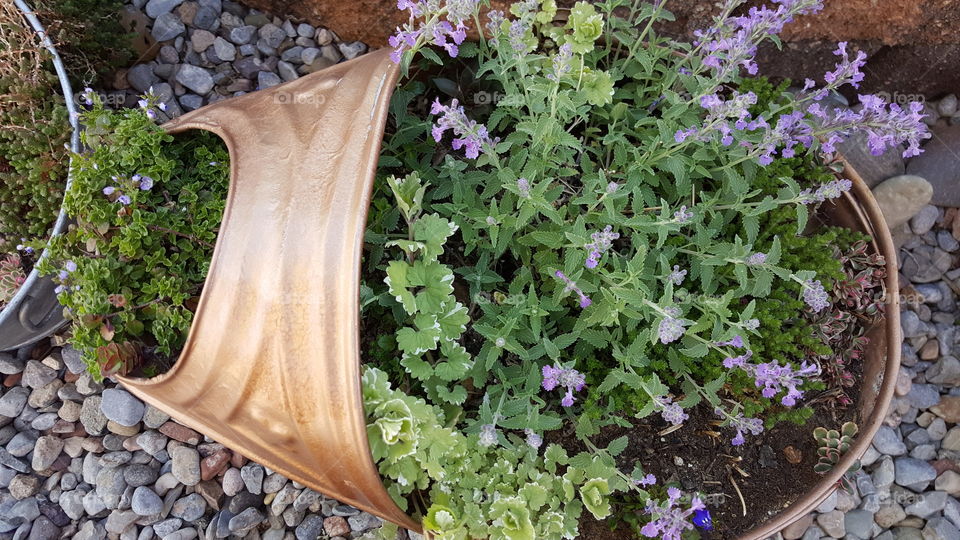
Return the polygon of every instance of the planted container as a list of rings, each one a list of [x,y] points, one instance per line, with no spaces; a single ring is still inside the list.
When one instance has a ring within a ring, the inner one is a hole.
[[[26,277],[15,294],[0,312],[0,350],[12,350],[31,344],[51,334],[66,324],[55,292],[56,284],[48,278],[42,277],[34,268]],[[70,150],[77,153],[80,149],[79,126],[76,114],[76,103],[66,69],[54,45],[46,33],[42,24],[28,4],[22,0],[15,0],[16,7],[23,13],[24,20],[38,34],[44,48],[49,52],[59,81],[67,110],[70,115],[70,124],[72,131],[70,139]],[[69,220],[62,208],[53,226],[51,236],[62,234],[66,230]],[[40,254],[41,259],[47,256],[45,251]],[[69,186],[69,175],[65,183]]]

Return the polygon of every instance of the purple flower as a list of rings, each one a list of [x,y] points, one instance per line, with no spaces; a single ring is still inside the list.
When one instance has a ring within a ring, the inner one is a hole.
[[[640,479],[633,479],[634,485],[644,487],[656,484],[657,480],[656,476],[652,474],[647,474],[646,476]]]
[[[103,194],[108,196],[113,194],[116,190],[117,189],[113,186],[108,186],[102,189]]]
[[[754,418],[747,418],[741,413],[728,417],[721,408],[716,408],[714,413],[723,418],[728,418],[730,426],[734,427],[736,434],[730,443],[734,446],[739,446],[745,443],[744,431],[755,436],[763,432],[764,429],[762,420]]]
[[[696,526],[704,530],[709,531],[713,529],[712,519],[709,510],[704,508],[695,511],[691,522]]]
[[[55,294],[60,294],[66,291],[67,289],[68,288],[63,285],[58,285],[54,290]]]
[[[478,444],[483,447],[490,447],[496,445],[498,439],[495,427],[493,424],[486,424],[481,426]]]
[[[669,396],[653,397],[654,408],[660,412],[663,420],[673,425],[679,425],[689,418],[680,405],[673,402]]]
[[[651,521],[642,527],[640,533],[649,538],[658,537],[662,540],[680,540],[684,531],[694,529],[694,525],[688,521],[694,513],[705,508],[704,504],[697,495],[692,496],[690,506],[684,510],[679,503],[682,494],[680,490],[671,486],[667,491],[668,498],[664,503],[658,504],[651,499],[647,503],[645,510],[651,517]]]
[[[65,262],[64,267],[66,271],[71,273],[77,270],[77,265],[74,261],[70,260],[69,260]]]
[[[687,323],[679,318],[681,312],[676,308],[671,307],[664,309],[666,314],[658,325],[658,335],[659,339],[662,344],[669,344],[681,338],[685,333],[685,326]]]
[[[760,322],[757,318],[753,318],[743,322],[743,327],[748,330],[756,330],[760,327]]]
[[[559,386],[566,389],[565,395],[561,402],[564,407],[571,407],[575,401],[573,394],[574,390],[580,392],[585,385],[585,376],[573,368],[565,368],[547,365],[542,368],[542,386],[546,391],[551,391]]]
[[[676,143],[681,143],[685,141],[689,137],[696,134],[698,130],[697,126],[693,126],[685,130],[679,130],[679,129],[675,132],[674,137]]]
[[[593,269],[598,265],[603,253],[610,249],[613,241],[620,238],[620,234],[612,232],[612,225],[607,225],[602,231],[591,233],[592,242],[584,246],[588,253],[585,265],[588,268]]]
[[[687,270],[681,270],[679,265],[674,265],[672,271],[668,276],[668,280],[670,280],[674,285],[679,286],[682,284],[688,272]]]
[[[92,106],[94,102],[93,98],[95,95],[95,91],[89,87],[85,87],[81,96],[85,105]]]
[[[565,292],[575,291],[579,298],[579,304],[581,308],[589,307],[592,303],[591,299],[584,293],[582,291],[573,280],[569,279],[562,271],[557,270],[555,273],[555,277],[556,277],[565,283]]]
[[[802,204],[813,204],[840,197],[844,192],[848,192],[852,187],[852,181],[845,179],[836,179],[821,185],[814,191],[808,188],[803,191],[799,194],[799,199]]]
[[[122,195],[117,198],[117,202],[125,206],[131,204],[131,198],[126,195]]]
[[[154,181],[150,176],[145,176],[140,179],[139,185],[139,189],[143,191],[149,190],[154,186]]]
[[[745,263],[749,266],[758,266],[764,264],[766,261],[766,254],[759,252],[751,254],[746,260]]]
[[[723,342],[717,342],[716,345],[719,346],[731,346],[741,348],[745,346],[743,339],[740,335],[735,335],[731,340]]]
[[[815,281],[808,279],[803,284],[803,299],[813,312],[817,313],[828,307],[830,303],[828,294],[819,279]]]
[[[535,449],[539,449],[542,445],[543,441],[542,437],[529,428],[525,428],[524,432],[526,436],[526,444]]]
[[[674,213],[674,220],[678,223],[683,224],[687,223],[694,217],[694,213],[692,211],[688,211],[686,205],[682,205],[679,210]]]
[[[446,130],[452,130],[455,136],[452,142],[452,147],[456,150],[464,149],[466,156],[471,159],[477,159],[481,150],[495,152],[495,146],[499,139],[491,139],[486,127],[468,118],[456,99],[452,100],[451,106],[443,106],[437,98],[431,108],[431,114],[440,116],[432,130],[432,134],[436,142],[440,142]]]
[[[58,273],[58,278],[62,281],[68,279],[69,275],[69,273],[65,270],[60,270]]]
[[[921,154],[920,143],[931,136],[927,127],[923,122],[923,104],[911,101],[906,111],[894,103],[888,104],[881,98],[875,95],[859,95],[859,99],[862,107],[858,113],[849,109],[833,108],[828,110],[819,103],[812,103],[806,108],[815,127],[826,140],[821,147],[824,152],[834,152],[837,144],[855,132],[866,133],[868,147],[873,155],[880,155],[889,148],[902,144],[908,145],[902,157],[911,157]]]
[[[555,82],[559,82],[561,78],[570,72],[572,68],[572,46],[569,42],[559,48],[558,53],[553,58],[553,70],[546,75],[548,79]]]
[[[517,180],[517,187],[521,197],[526,198],[530,198],[530,191],[531,187],[529,182],[526,178],[522,177]]]
[[[606,188],[606,193],[609,194],[613,194],[618,190],[620,186],[617,182],[612,181],[610,182],[609,182]]]
[[[781,366],[776,360],[761,364],[752,364],[744,363],[738,366],[754,378],[756,387],[763,387],[762,395],[767,398],[772,398],[786,389],[786,394],[780,399],[783,406],[792,407],[803,394],[797,387],[803,383],[803,379],[817,376],[820,372],[819,366],[815,364],[802,363],[798,371],[788,364]]]
[[[842,57],[841,61],[837,63],[834,71],[828,72],[824,75],[824,79],[828,84],[828,89],[834,89],[847,83],[859,89],[859,83],[864,79],[864,75],[861,70],[866,63],[866,54],[862,51],[858,51],[855,59],[851,60],[846,50],[847,42],[839,42],[838,47],[834,54]]]
[[[722,365],[728,369],[732,369],[736,367],[743,368],[747,365],[747,361],[752,357],[753,352],[748,350],[742,355],[734,357],[728,357],[724,359]]]

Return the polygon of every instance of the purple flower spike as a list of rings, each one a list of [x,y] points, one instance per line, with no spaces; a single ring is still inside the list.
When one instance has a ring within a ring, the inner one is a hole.
[[[601,231],[592,233],[591,237],[593,241],[583,247],[589,252],[585,264],[586,267],[592,269],[597,267],[600,259],[604,253],[612,247],[613,241],[620,238],[620,234],[612,231],[612,226],[608,225]]]
[[[730,444],[734,446],[739,446],[745,443],[744,431],[755,436],[763,432],[764,429],[762,420],[754,418],[747,418],[741,413],[729,418],[730,426],[736,429],[736,434]],[[714,413],[723,418],[727,417],[721,409],[717,408]]]
[[[653,397],[655,411],[656,410],[660,411],[662,418],[667,422],[673,425],[679,425],[689,418],[680,405],[672,402],[674,401],[669,396]]]
[[[554,273],[556,277],[565,283],[565,291],[568,292],[573,291],[579,296],[579,304],[582,309],[592,305],[592,301],[577,285],[574,281],[568,278],[562,271],[558,270]]]
[[[542,386],[546,391],[551,391],[558,387],[565,388],[566,392],[561,402],[561,406],[570,407],[576,402],[572,392],[582,390],[585,385],[585,376],[575,369],[547,365],[542,368]]]
[[[443,106],[437,98],[431,108],[431,114],[440,116],[432,130],[432,135],[436,142],[440,142],[445,132],[451,130],[455,137],[452,142],[452,147],[456,150],[463,149],[467,158],[476,159],[482,151],[495,152],[495,146],[499,139],[492,139],[489,135],[486,126],[481,125],[467,117],[463,108],[455,98],[449,106]]]
[[[694,525],[689,520],[697,511],[705,509],[705,506],[698,496],[692,496],[690,506],[685,509],[679,504],[682,494],[679,489],[672,487],[667,490],[668,497],[665,502],[658,504],[652,499],[648,500],[645,512],[651,515],[651,521],[642,527],[640,533],[649,538],[659,538],[663,540],[680,540],[684,531],[694,529]]]

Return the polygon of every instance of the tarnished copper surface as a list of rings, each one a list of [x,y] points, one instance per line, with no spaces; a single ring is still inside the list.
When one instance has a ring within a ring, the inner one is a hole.
[[[897,253],[884,218],[869,188],[848,164],[842,175],[853,182],[853,189],[834,205],[825,205],[826,217],[832,225],[842,226],[868,234],[873,238],[873,250],[885,257],[887,275],[884,282],[886,297],[885,317],[868,332],[869,342],[864,352],[857,420],[859,433],[854,444],[832,471],[790,506],[757,527],[740,536],[738,540],[762,540],[773,535],[810,512],[832,493],[843,474],[865,453],[885,417],[893,395],[900,363],[901,333]]]
[[[375,52],[278,87],[210,105],[166,124],[171,134],[193,129],[210,130],[224,139],[231,157],[231,179],[225,213],[197,313],[181,356],[169,373],[150,379],[120,378],[126,389],[180,421],[264,465],[318,491],[403,526],[417,530],[421,527],[396,506],[385,490],[369,449],[361,394],[359,360],[359,275],[362,239],[390,99],[399,71],[385,52]]]

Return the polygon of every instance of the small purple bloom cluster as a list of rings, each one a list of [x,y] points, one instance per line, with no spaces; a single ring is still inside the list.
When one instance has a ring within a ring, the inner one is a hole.
[[[575,401],[573,394],[574,391],[580,392],[585,385],[585,376],[575,369],[547,365],[542,368],[542,386],[544,390],[551,391],[558,387],[563,387],[566,391],[565,395],[561,402],[564,407],[569,407],[573,405]]]
[[[808,279],[803,284],[803,299],[813,312],[817,313],[830,306],[829,296],[819,279],[815,281]]]
[[[745,362],[737,365],[754,378],[756,387],[763,387],[762,395],[767,398],[772,398],[785,389],[787,393],[781,398],[781,402],[784,406],[791,407],[795,405],[797,400],[803,396],[803,392],[796,387],[803,383],[803,379],[817,376],[821,372],[817,364],[810,364],[803,362],[798,370],[787,364],[781,366],[776,360],[760,364],[749,364]]]
[[[651,516],[651,521],[641,528],[641,534],[649,538],[659,537],[663,540],[680,540],[684,531],[694,529],[694,525],[689,520],[694,513],[706,508],[701,499],[696,494],[691,497],[690,506],[685,509],[679,504],[682,493],[677,487],[669,487],[667,491],[667,499],[663,504],[658,504],[651,499],[647,503],[645,511]]]
[[[154,179],[149,176],[135,174],[129,179],[123,178],[116,176],[111,177],[112,182],[118,185],[108,185],[102,189],[102,193],[112,201],[120,204],[124,206],[130,205],[132,201],[131,197],[124,192],[124,187],[131,189],[138,189],[141,191],[147,191],[153,188],[154,183]]]
[[[695,44],[703,49],[703,64],[711,68],[715,79],[721,83],[732,77],[742,68],[752,75],[757,74],[757,65],[754,60],[759,42],[768,36],[777,34],[797,15],[814,13],[822,9],[822,0],[774,0],[778,5],[775,10],[765,7],[752,7],[745,16],[721,18],[711,29],[694,32],[697,39]],[[727,0],[722,11],[728,15],[743,2],[739,0]]]
[[[665,314],[660,323],[658,329],[658,335],[659,339],[662,344],[669,344],[681,338],[685,333],[685,322],[679,318],[681,313],[679,309],[674,307],[669,307],[664,309]]]
[[[522,177],[517,180],[517,188],[522,198],[530,198],[530,194],[531,186],[529,181],[526,177]]]
[[[674,265],[671,272],[668,276],[668,280],[672,282],[676,286],[681,286],[688,272],[686,269],[680,269],[679,265]]]
[[[767,255],[761,252],[757,252],[752,254],[746,258],[745,263],[749,266],[758,266],[763,265],[766,261]]]
[[[560,47],[558,52],[553,59],[553,70],[546,75],[548,79],[555,82],[559,82],[561,78],[570,72],[572,68],[572,57],[573,59],[572,46],[569,42]]]
[[[492,424],[486,424],[481,426],[478,444],[485,448],[496,445],[498,438],[495,426]]]
[[[806,189],[799,194],[801,204],[811,204],[823,202],[830,199],[834,199],[840,197],[844,192],[848,192],[852,187],[852,181],[845,179],[836,179],[819,186],[816,190]]]
[[[526,428],[524,432],[526,436],[526,444],[535,449],[539,449],[542,445],[543,441],[542,437],[535,432],[531,428]]]
[[[440,0],[398,0],[397,7],[410,13],[410,20],[387,40],[394,50],[391,54],[391,59],[399,65],[405,52],[415,47],[421,36],[428,42],[443,49],[452,57],[458,57],[459,47],[467,37],[467,21],[472,18],[480,0],[447,0],[442,5]],[[417,24],[417,19],[424,19]]]
[[[588,268],[592,269],[597,267],[600,259],[604,253],[612,247],[613,241],[620,238],[620,234],[612,231],[612,226],[608,225],[601,231],[595,232],[591,234],[592,242],[584,246],[588,253],[585,265]]]
[[[66,291],[70,288],[66,283],[70,275],[78,269],[77,264],[72,260],[68,260],[64,263],[64,267],[58,272],[57,276],[60,282],[54,290],[55,294],[60,294]],[[80,286],[74,286],[74,290],[79,290]]]
[[[451,130],[455,136],[452,142],[453,149],[458,150],[463,149],[467,158],[476,159],[482,151],[492,151],[499,139],[491,139],[486,127],[468,118],[463,108],[456,99],[452,100],[451,105],[443,106],[438,99],[432,105],[431,114],[440,116],[432,130],[432,135],[438,144],[442,139],[444,134],[447,130]]]
[[[731,445],[736,446],[741,446],[745,442],[744,431],[755,436],[763,432],[764,428],[762,420],[755,418],[747,418],[741,413],[729,417],[730,426],[736,430],[736,435],[731,441]],[[714,413],[723,418],[729,418],[722,409],[716,408]]]
[[[818,103],[811,104],[807,109],[817,130],[827,135],[826,139],[821,147],[824,152],[834,152],[837,144],[854,132],[862,132],[866,134],[868,147],[873,155],[881,155],[889,148],[893,148],[901,144],[907,144],[902,154],[904,158],[919,155],[922,151],[919,146],[923,140],[932,137],[923,121],[923,105],[918,102],[911,102],[906,111],[895,103],[888,104],[884,99],[874,95],[858,95],[862,108],[858,111],[842,108],[827,109]]]
[[[569,278],[561,271],[557,270],[555,273],[555,277],[561,280],[565,285],[565,291],[569,292],[572,291],[578,295],[579,299],[579,304],[581,308],[587,308],[592,304],[592,300],[580,289],[574,281]]]
[[[680,405],[674,402],[670,396],[653,397],[654,408],[660,412],[663,420],[673,425],[679,425],[689,418]]]
[[[657,480],[656,476],[652,474],[646,474],[643,478],[639,479],[634,479],[633,482],[636,486],[644,487],[656,484]]]
[[[686,205],[682,205],[674,214],[674,219],[677,223],[681,224],[685,224],[690,222],[690,220],[694,217],[694,213],[690,210],[688,210]]]

